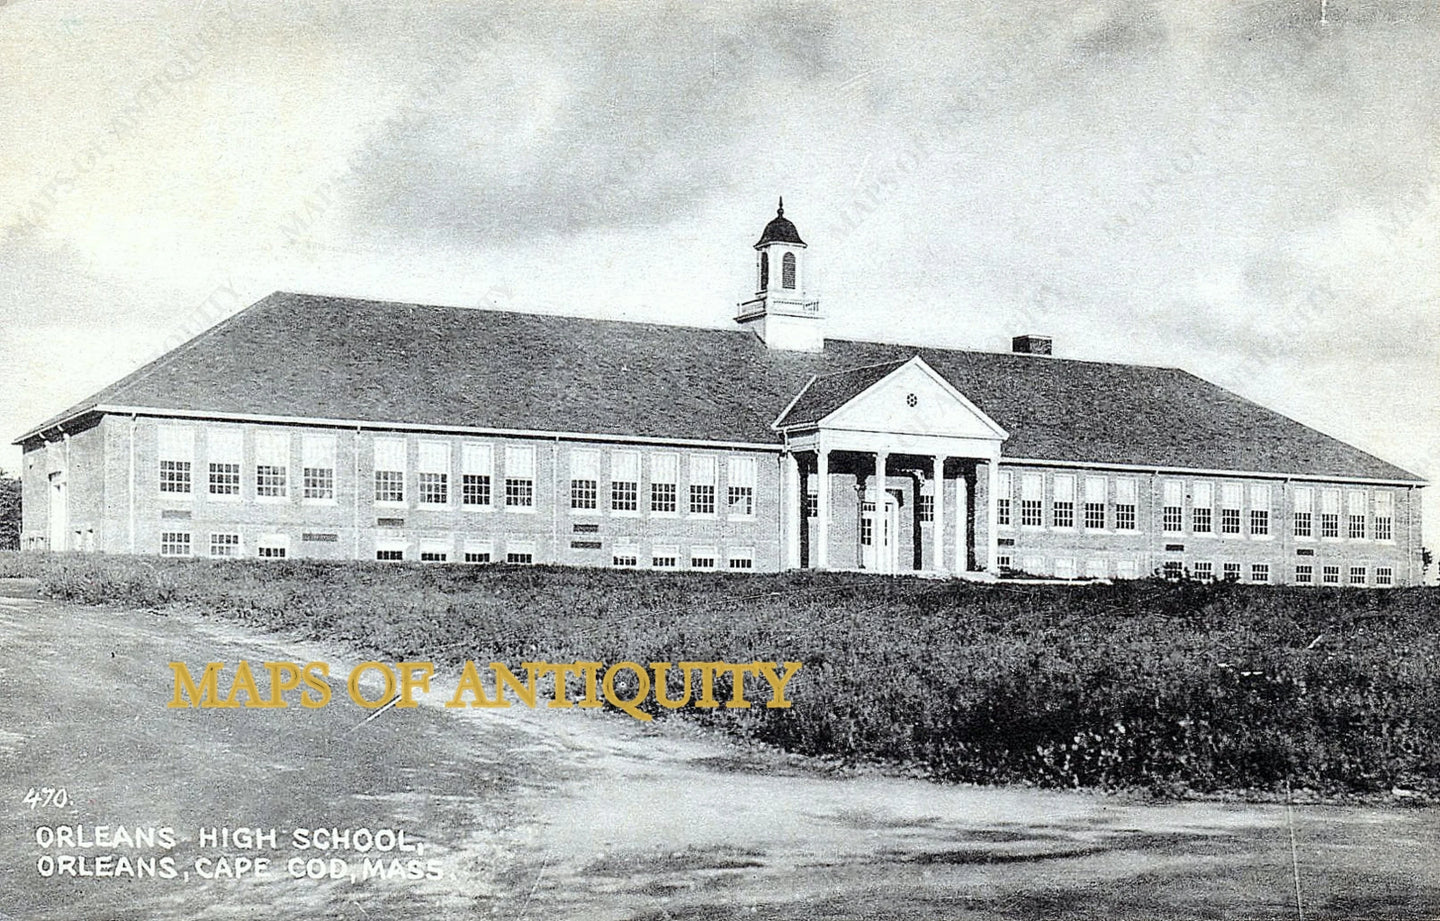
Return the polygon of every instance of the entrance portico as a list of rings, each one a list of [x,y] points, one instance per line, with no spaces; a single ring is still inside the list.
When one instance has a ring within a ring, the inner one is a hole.
[[[1007,434],[917,356],[909,360],[813,378],[774,424],[787,440],[784,510],[788,567],[949,574],[996,571],[995,503],[1000,446]]]

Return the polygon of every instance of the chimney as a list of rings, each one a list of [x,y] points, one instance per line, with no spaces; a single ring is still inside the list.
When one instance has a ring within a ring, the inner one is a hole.
[[[1040,355],[1047,356],[1052,355],[1052,341],[1051,337],[1026,334],[1012,338],[1012,352],[1016,354]]]

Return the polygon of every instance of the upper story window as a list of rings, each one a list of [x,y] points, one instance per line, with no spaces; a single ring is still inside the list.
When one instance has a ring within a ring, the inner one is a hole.
[[[611,454],[610,506],[613,513],[638,513],[639,476],[640,472],[640,454],[632,451],[616,451]]]
[[[1115,515],[1114,526],[1117,531],[1137,529],[1137,502],[1138,486],[1135,478],[1125,477],[1116,478]]]
[[[1340,491],[1336,489],[1324,489],[1321,495],[1321,538],[1339,538]]]
[[[375,468],[374,473],[374,498],[377,503],[403,503],[405,499],[405,485],[407,464],[405,439],[377,438],[374,443]]]
[[[505,505],[507,509],[525,510],[534,508],[535,456],[534,448],[530,446],[508,446],[505,452]]]
[[[1255,536],[1268,536],[1270,532],[1270,516],[1271,492],[1268,484],[1252,484],[1250,491],[1250,535]]]
[[[1228,535],[1237,535],[1241,533],[1241,516],[1243,501],[1243,487],[1237,483],[1223,483],[1221,489],[1221,533]]]
[[[1213,518],[1214,496],[1213,483],[1206,481],[1198,481],[1193,484],[1192,499],[1191,529],[1193,533],[1213,533]]]
[[[694,455],[690,458],[689,511],[691,515],[714,515],[716,511],[716,462],[714,456]]]
[[[1021,486],[1020,523],[1022,527],[1039,527],[1043,525],[1043,476],[1038,473],[1029,473],[1021,475]]]
[[[679,471],[679,455],[671,453],[660,453],[651,456],[651,491],[650,506],[652,514],[663,515],[675,515],[678,510],[677,502]]]
[[[211,496],[239,499],[241,493],[241,468],[243,460],[243,432],[234,428],[213,428],[207,430],[208,492]]]
[[[1373,536],[1376,540],[1385,541],[1390,541],[1394,539],[1393,517],[1394,513],[1394,493],[1387,491],[1377,491],[1374,498]]]
[[[487,444],[467,444],[462,446],[462,505],[470,507],[489,507],[493,505],[492,481],[493,473],[493,448]]]
[[[1294,519],[1293,524],[1294,536],[1302,538],[1309,538],[1313,536],[1313,518],[1314,490],[1310,487],[1296,487],[1294,491]]]
[[[1106,526],[1106,509],[1108,498],[1108,491],[1106,478],[1099,476],[1088,476],[1085,482],[1084,526],[1088,529],[1095,530],[1103,530]]]
[[[1362,490],[1353,490],[1347,494],[1347,515],[1348,521],[1347,534],[1350,539],[1362,539],[1366,538],[1367,510],[1367,493]]]
[[[598,451],[577,449],[571,452],[570,459],[571,472],[570,487],[570,506],[573,511],[594,511],[598,509],[598,491],[600,456]]]
[[[730,458],[728,464],[728,479],[727,494],[729,515],[737,517],[752,517],[754,513],[755,494],[757,474],[757,466],[755,457],[738,456]]]
[[[446,442],[435,442],[423,441],[418,444],[417,459],[418,489],[419,505],[444,506],[449,504],[449,482],[451,462],[450,444]]]
[[[1058,528],[1073,528],[1075,523],[1075,479],[1073,475],[1065,474],[1056,474],[1053,483],[1053,504],[1052,509],[1053,525]]]
[[[302,440],[302,498],[309,500],[333,501],[335,497],[335,439],[333,435],[305,435]]]
[[[795,289],[797,285],[796,282],[796,256],[792,253],[785,253],[782,259],[782,287],[786,289]]]
[[[290,461],[290,435],[283,431],[260,430],[255,435],[255,453],[256,473],[255,488],[257,499],[283,499],[288,497],[288,477]]]
[[[177,426],[161,426],[157,433],[157,448],[159,463],[159,492],[190,495],[192,487],[191,481],[194,450],[194,429]]]
[[[1184,494],[1183,483],[1178,480],[1165,480],[1162,486],[1163,495],[1162,522],[1163,531],[1167,533],[1181,533],[1183,529],[1183,512]]]

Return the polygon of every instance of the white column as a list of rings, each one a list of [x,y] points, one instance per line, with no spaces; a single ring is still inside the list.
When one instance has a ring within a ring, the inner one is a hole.
[[[970,529],[966,512],[968,504],[968,483],[963,475],[956,480],[955,572],[965,572],[969,569],[970,540]]]
[[[875,506],[875,514],[872,538],[873,555],[876,563],[875,570],[884,573],[891,573],[894,568],[891,564],[892,545],[897,539],[898,535],[885,533],[889,520],[886,511],[886,469],[889,453],[876,451],[875,460],[875,489],[871,500]],[[860,515],[864,514],[862,505]]]
[[[829,564],[828,542],[830,519],[830,490],[828,452],[824,447],[817,447],[817,496],[816,541],[814,567],[818,569],[827,569]]]
[[[785,453],[783,463],[784,474],[781,493],[784,510],[785,534],[785,546],[783,551],[784,565],[786,569],[798,569],[800,564],[800,536],[804,497],[803,486],[799,470],[798,460],[793,453]]]
[[[987,511],[986,522],[987,544],[987,559],[986,570],[998,576],[998,529],[997,525],[998,507],[998,456],[987,461]]]
[[[932,480],[933,503],[932,541],[934,559],[933,567],[936,572],[946,573],[944,546],[945,542],[944,485],[944,457],[937,455],[932,460],[933,471]]]

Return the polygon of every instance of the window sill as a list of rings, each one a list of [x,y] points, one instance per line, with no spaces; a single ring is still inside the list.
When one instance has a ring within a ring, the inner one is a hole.
[[[454,506],[449,503],[422,503],[416,504],[416,510],[431,511],[437,511],[444,512],[453,510]]]
[[[460,510],[468,512],[478,512],[491,513],[497,510],[493,504],[485,504],[473,503],[471,504],[461,504]]]
[[[648,514],[651,518],[670,519],[677,519],[680,517],[678,512],[674,511],[652,511]]]
[[[609,517],[626,518],[641,518],[639,510],[612,510],[608,512]]]
[[[580,508],[570,507],[569,512],[572,516],[579,517],[601,517],[600,511],[595,508]]]
[[[205,498],[207,501],[233,504],[242,502],[244,498],[240,495],[216,494],[206,494]]]
[[[533,506],[505,506],[504,511],[508,513],[531,515],[536,514],[536,508]]]
[[[292,500],[287,496],[257,496],[255,500],[258,504],[275,505],[289,504]]]
[[[318,507],[332,507],[338,504],[337,500],[333,498],[306,498],[301,500],[302,505]]]
[[[372,503],[375,508],[390,510],[406,510],[410,507],[406,501],[376,500]]]

